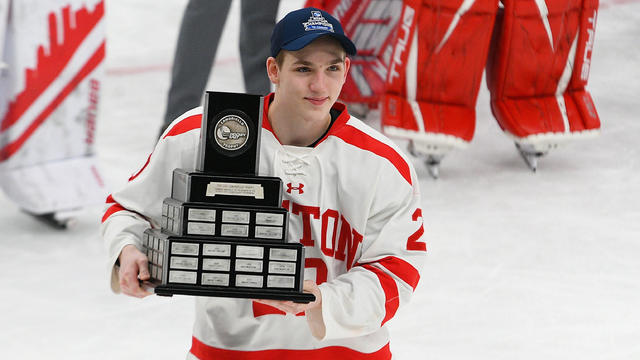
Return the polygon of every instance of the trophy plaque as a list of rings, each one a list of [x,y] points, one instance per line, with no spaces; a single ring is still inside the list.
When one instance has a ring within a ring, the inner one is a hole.
[[[143,235],[143,250],[148,258],[151,279],[147,282],[157,295],[170,296],[177,294],[184,295],[285,300],[307,303],[315,300],[314,294],[302,293],[304,274],[304,246],[299,243],[287,243],[289,213],[282,207],[282,183],[281,178],[258,176],[260,135],[262,122],[263,100],[262,96],[214,92],[206,92],[201,129],[201,140],[195,172],[176,168],[173,172],[171,197],[163,200],[161,229],[147,229]]]

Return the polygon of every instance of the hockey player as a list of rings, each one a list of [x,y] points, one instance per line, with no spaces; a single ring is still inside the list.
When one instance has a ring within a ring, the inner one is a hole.
[[[502,0],[504,7],[499,10],[499,0],[370,0],[358,2],[346,0],[308,0],[307,4],[322,7],[345,23],[347,34],[352,35],[360,51],[356,57],[358,70],[353,72],[340,97],[348,101],[373,103],[380,101],[382,128],[387,135],[409,140],[410,152],[425,158],[432,176],[437,177],[440,160],[451,150],[466,148],[474,136],[476,101],[485,64],[493,114],[506,135],[512,138],[529,167],[535,171],[538,158],[552,149],[573,139],[588,137],[598,133],[600,122],[591,97],[585,89],[588,77],[598,8],[598,0]]]
[[[57,227],[66,227],[81,208],[90,204],[98,204],[104,200],[106,189],[98,171],[94,152],[95,129],[101,88],[102,68],[105,52],[104,0],[55,0],[45,2],[33,0],[16,1],[0,0],[0,187],[21,209]]]
[[[271,55],[266,62],[268,75],[277,90],[265,98],[260,148],[260,175],[281,177],[284,185],[283,207],[290,211],[288,239],[305,244],[305,290],[316,295],[316,301],[308,304],[296,304],[285,301],[260,301],[220,298],[197,298],[194,331],[189,358],[296,359],[344,358],[349,359],[391,359],[386,323],[400,307],[406,305],[418,283],[426,251],[418,182],[412,165],[390,140],[350,115],[343,104],[336,102],[350,67],[349,56],[357,51],[337,20],[327,13],[313,8],[292,11],[275,26],[271,39]],[[134,175],[123,189],[110,195],[101,230],[108,251],[112,290],[143,298],[150,294],[139,286],[139,280],[149,279],[147,259],[140,251],[142,232],[149,226],[160,227],[162,200],[170,193],[172,169],[194,169],[199,145],[202,108],[196,108],[176,119],[163,135],[143,168]]]

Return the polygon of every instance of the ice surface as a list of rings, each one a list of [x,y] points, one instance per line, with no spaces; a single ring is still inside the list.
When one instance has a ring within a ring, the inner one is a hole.
[[[640,359],[640,134],[640,47],[640,0],[603,0],[597,26],[589,87],[604,125],[599,138],[570,144],[541,159],[537,174],[530,172],[490,114],[486,89],[479,92],[477,132],[469,149],[451,154],[443,160],[440,180],[432,180],[420,160],[414,158],[421,180],[426,236],[430,256],[412,302],[390,322],[394,359]],[[21,213],[17,207],[0,194],[0,359],[182,359],[190,346],[193,303],[189,297],[135,299],[112,294],[108,288],[104,250],[97,233],[103,207],[88,208],[80,217],[76,229],[57,232]],[[115,190],[143,164],[154,143],[163,114],[177,29],[185,1],[128,0],[107,2],[108,47],[102,103],[97,135],[97,149],[107,184]],[[237,49],[239,6],[235,1],[208,88],[223,91],[243,91]],[[299,6],[303,0],[282,0],[281,13]]]

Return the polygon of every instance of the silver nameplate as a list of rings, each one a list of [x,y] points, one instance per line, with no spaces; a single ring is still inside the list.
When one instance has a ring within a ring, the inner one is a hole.
[[[269,259],[272,260],[295,261],[297,260],[297,250],[293,249],[271,248],[270,250]]]
[[[229,286],[229,274],[211,273],[203,273],[201,279],[201,281],[202,285],[219,286]]]
[[[249,231],[249,225],[222,224],[221,227],[221,236],[244,237],[248,237]]]
[[[199,245],[197,244],[187,243],[173,242],[171,246],[171,254],[176,255],[192,255],[196,256],[199,255]]]
[[[205,244],[207,243],[203,244],[203,255],[208,256],[220,256],[229,257],[231,253],[231,245],[229,244]]]
[[[189,221],[187,225],[187,234],[194,235],[215,235],[215,223],[193,222]]]
[[[215,222],[216,213],[216,209],[200,209],[190,208],[188,211],[188,220],[197,221],[202,221]]]
[[[230,269],[230,261],[229,259],[205,258],[203,261],[202,269],[208,271],[229,271]]]
[[[253,275],[237,274],[236,277],[235,285],[238,287],[245,287],[262,288],[263,286],[263,277],[261,276]]]
[[[295,274],[296,272],[296,263],[286,262],[269,261],[269,266],[268,273],[283,274]]]
[[[292,288],[296,287],[295,286],[295,277],[291,276],[269,275],[267,281],[267,287]]]
[[[235,263],[235,267],[234,270],[238,272],[262,272],[263,264],[262,260],[252,260],[240,259],[236,259]]]
[[[240,223],[245,224],[249,224],[250,214],[250,212],[242,211],[235,211],[225,210],[222,214],[222,221],[225,222]]]
[[[256,215],[256,220],[255,220],[257,225],[278,225],[282,226],[284,222],[284,216],[283,214],[279,214],[265,213],[257,212]]]
[[[281,239],[283,236],[283,228],[281,227],[267,226],[256,226],[255,229],[255,237],[257,238],[276,239]]]
[[[197,276],[197,272],[185,271],[173,270],[169,270],[169,282],[172,283],[196,284]]]
[[[245,258],[253,258],[262,259],[264,255],[264,249],[263,247],[255,246],[251,246],[239,245],[237,246],[236,247],[236,257]]]
[[[173,256],[170,259],[170,268],[173,269],[197,270],[198,266],[198,258],[183,257]],[[158,261],[155,262],[158,263]]]

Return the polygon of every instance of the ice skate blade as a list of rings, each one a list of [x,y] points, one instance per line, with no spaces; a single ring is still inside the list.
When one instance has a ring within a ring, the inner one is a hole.
[[[518,143],[515,143],[516,148],[524,161],[527,165],[534,173],[537,172],[538,159],[548,153],[548,151],[540,151],[530,146],[526,145],[522,145]]]

